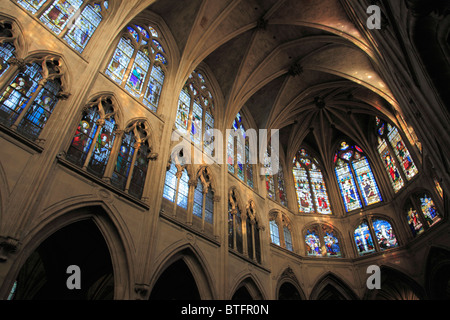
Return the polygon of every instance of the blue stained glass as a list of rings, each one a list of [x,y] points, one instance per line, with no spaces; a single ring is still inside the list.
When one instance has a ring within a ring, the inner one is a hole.
[[[293,169],[294,181],[296,189],[298,203],[299,205],[299,211],[302,212],[308,213],[313,211],[313,207],[311,191],[306,169],[302,168],[298,161],[297,164]]]
[[[139,97],[142,89],[143,83],[145,79],[148,69],[150,65],[150,61],[148,57],[142,51],[138,51],[125,87],[134,97]]]
[[[423,212],[425,219],[427,222],[429,226],[433,226],[436,222],[440,221],[441,219],[434,202],[431,197],[426,194],[424,194],[419,197],[422,212]]]
[[[90,172],[100,177],[102,177],[108,161],[110,153],[114,143],[115,136],[114,131],[116,123],[113,117],[109,117],[111,118],[106,119],[103,127],[97,129],[101,130],[97,136],[97,141],[94,142],[94,147],[90,161],[87,168]]]
[[[212,225],[213,221],[214,203],[214,195],[210,187],[207,194],[206,193],[205,208],[205,222],[211,223]]]
[[[33,14],[35,14],[42,6],[47,0],[17,0],[18,5],[19,4],[25,9]]]
[[[321,246],[319,237],[317,234],[317,230],[314,228],[310,229],[308,229],[305,238],[307,253],[307,255],[312,256],[321,256]]]
[[[37,89],[38,83],[42,78],[41,72],[41,67],[38,63],[34,63],[30,66],[27,66],[25,70],[17,75],[6,88],[0,97],[0,122],[10,127],[14,123],[33,94]]]
[[[38,94],[31,106],[27,111],[25,116],[20,123],[17,130],[31,139],[37,138],[49,119],[58,100],[56,97],[60,90],[60,84],[59,80],[51,80],[46,82],[44,86]]]
[[[339,186],[344,203],[347,212],[351,211],[355,209],[361,208],[361,203],[357,191],[356,187],[351,171],[349,164],[345,163],[343,165],[335,168],[335,170]]]
[[[194,192],[194,193],[193,214],[198,217],[201,218],[202,218],[203,210],[203,186],[200,179],[198,179],[198,182]]]
[[[83,3],[83,0],[55,0],[51,6],[41,15],[40,20],[52,30],[55,34],[59,35],[66,25],[70,19],[80,8]]]
[[[183,131],[187,130],[188,122],[189,119],[190,103],[191,98],[189,94],[186,89],[183,89],[180,93],[178,105],[177,115],[175,124],[177,129],[181,129]]]
[[[271,220],[270,223],[270,232],[272,244],[273,243],[277,245],[280,245],[280,239],[278,225],[277,225],[275,220]]]
[[[283,229],[285,244],[287,250],[293,251],[292,240],[291,233],[288,227],[286,226],[284,226]]]
[[[178,189],[177,201],[177,205],[187,210],[188,200],[189,187],[188,183],[189,177],[187,173],[186,168],[182,173],[179,184]]]
[[[123,190],[125,189],[127,180],[131,166],[133,155],[135,150],[133,146],[134,142],[135,142],[134,138],[134,134],[131,132],[127,132],[124,136],[122,140],[122,144],[120,148],[114,169],[111,179],[111,183],[117,187]]]
[[[110,63],[105,73],[113,80],[117,83],[121,84],[127,68],[133,54],[134,50],[133,46],[131,44],[129,39],[121,38],[112,58]]]
[[[160,96],[162,89],[163,84],[165,75],[160,66],[154,65],[152,69],[146,92],[144,96],[144,104],[148,107],[153,111],[156,112],[158,105]]]
[[[177,183],[177,179],[176,175],[177,171],[177,167],[172,163],[169,170],[166,173],[165,183],[163,193],[163,197],[173,202],[175,201],[175,196]]]
[[[0,44],[0,78],[9,67],[9,65],[7,61],[12,57],[15,50],[15,48],[13,44],[9,42],[4,42],[6,43]]]
[[[357,248],[360,255],[362,255],[376,251],[374,245],[367,222],[364,222],[354,230],[354,237],[356,245]]]
[[[394,233],[391,225],[388,221],[380,219],[375,219],[373,222],[373,226],[374,230],[380,249],[383,250],[395,247],[399,246],[396,237]]]
[[[68,44],[76,50],[81,53],[87,44],[92,35],[100,23],[102,19],[98,7],[101,11],[101,6],[96,5],[95,7],[90,6],[92,5],[87,5],[84,9],[81,14],[76,20],[74,24],[63,38],[68,42]]]
[[[155,60],[156,60],[161,62],[162,64],[167,65],[167,61],[165,57],[162,54],[158,53],[157,55],[156,53]]]
[[[158,50],[164,53],[164,50],[160,43],[156,40],[152,40],[153,43]]]
[[[337,238],[331,230],[327,230],[327,228],[323,228],[324,234],[324,242],[327,254],[327,256],[332,257],[340,257],[341,253],[339,243]]]
[[[355,171],[360,188],[366,205],[370,205],[382,201],[378,188],[377,184],[374,177],[368,161],[364,156],[360,160],[351,162]]]

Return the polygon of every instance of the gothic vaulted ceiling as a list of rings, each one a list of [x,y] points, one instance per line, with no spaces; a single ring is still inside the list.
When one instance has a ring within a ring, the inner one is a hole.
[[[341,2],[337,0],[227,0],[192,0],[188,1],[165,0],[152,3],[147,9],[160,15],[171,31],[180,51],[179,79],[184,79],[201,63],[205,63],[216,79],[224,98],[224,127],[230,127],[237,112],[244,108],[253,118],[257,128],[280,129],[280,142],[287,158],[291,158],[301,144],[306,143],[324,157],[331,156],[333,144],[343,135],[348,136],[363,147],[368,143],[368,126],[375,112],[392,120],[396,103],[390,91],[377,71],[377,63],[371,50],[358,30],[348,17]]]

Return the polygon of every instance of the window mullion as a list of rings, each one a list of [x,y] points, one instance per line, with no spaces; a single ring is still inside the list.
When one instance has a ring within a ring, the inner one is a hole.
[[[105,119],[103,118],[100,119],[96,121],[97,127],[95,134],[93,138],[88,152],[84,163],[82,167],[83,170],[86,170],[88,165],[94,149],[97,142],[98,137],[101,131],[101,130],[105,123]]]
[[[358,193],[359,201],[361,205],[361,207],[366,207],[364,199],[362,195],[362,191],[361,191],[359,183],[355,172],[353,166],[353,160],[348,163],[351,171],[353,180],[355,183],[356,188]]]

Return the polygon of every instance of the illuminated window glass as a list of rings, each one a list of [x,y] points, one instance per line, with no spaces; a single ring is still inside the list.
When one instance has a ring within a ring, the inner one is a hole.
[[[17,3],[23,7],[25,9],[31,13],[34,14],[38,11],[47,0],[17,0]]]
[[[10,66],[8,62],[8,60],[14,56],[15,48],[13,42],[8,41],[8,38],[4,38],[5,42],[1,43],[0,44],[0,78]],[[11,40],[13,39],[13,35],[11,31],[11,26],[9,25],[3,25],[3,27],[0,23],[0,33],[10,33],[11,37]]]
[[[56,34],[59,35],[66,26],[69,21],[75,14],[80,8],[83,3],[83,0],[55,0],[45,12],[41,15],[40,20],[47,26]]]
[[[184,169],[181,176],[178,187],[177,204],[179,206],[185,209],[187,209],[188,204],[189,184],[188,186],[189,177],[186,169]]]
[[[433,200],[428,194],[424,193],[424,194],[419,195],[420,207],[428,226],[432,226],[436,223],[441,220],[440,214],[438,212],[435,204]]]
[[[397,240],[392,227],[390,223],[388,221],[381,219],[374,219],[372,222],[375,234],[380,250],[391,249],[389,248],[397,247],[398,245]]]
[[[321,169],[319,167],[319,163],[314,157],[310,156],[306,149],[302,148],[296,154],[293,163],[293,174],[298,203],[300,212],[309,213],[332,214],[325,183]]]
[[[322,231],[326,252],[326,256],[331,257],[340,257],[341,255],[341,251],[338,238],[335,234],[335,231],[331,227],[326,225],[322,225]]]
[[[75,21],[63,38],[67,43],[77,51],[81,53],[84,49],[90,39],[102,20],[102,11],[105,11],[107,8],[107,1],[105,1],[102,6],[100,3],[90,4],[85,7],[82,11],[80,15]]]
[[[377,148],[385,168],[387,172],[392,186],[395,192],[399,191],[404,185],[403,179],[395,163],[387,144],[385,139],[378,138],[378,142],[379,140],[378,148]]]
[[[194,215],[200,218],[202,218],[203,208],[203,187],[202,183],[200,179],[198,179],[198,182],[194,192],[193,212]]]
[[[371,232],[370,233],[368,222],[364,221],[355,229],[354,234],[354,238],[358,252],[361,256],[362,255],[370,253],[375,252],[375,248]]]
[[[236,175],[241,181],[245,182],[248,186],[252,188],[254,187],[253,166],[250,162],[250,152],[249,139],[246,134],[246,130],[243,123],[242,113],[238,112],[233,122],[230,134],[227,139],[227,164],[229,172]],[[242,142],[238,137],[239,134],[242,138]]]
[[[321,244],[320,239],[318,233],[318,226],[314,226],[306,230],[305,240],[307,253],[308,256],[320,256],[322,255],[321,250]]]
[[[420,216],[418,212],[413,205],[411,201],[409,201],[409,203],[405,205],[405,210],[407,217],[407,221],[411,231],[411,232],[414,238],[415,237],[423,232],[424,232],[424,227],[422,222],[422,218]]]
[[[403,171],[407,179],[409,180],[415,176],[419,172],[412,158],[408,149],[403,141],[403,140],[399,133],[397,128],[388,124],[387,127],[388,130],[387,137],[391,145]]]
[[[61,90],[60,70],[57,66],[57,61],[51,61],[37,62],[29,64],[21,71],[16,75],[0,96],[0,122],[7,126],[16,128],[18,132],[30,139],[36,140],[49,119],[58,100],[58,96]],[[42,80],[42,75],[43,68],[50,74],[49,79]]]
[[[273,243],[277,245],[280,245],[280,240],[278,226],[275,220],[271,220],[270,223],[270,232],[272,244]]]
[[[365,206],[380,202],[382,199],[368,160],[361,149],[357,145],[350,146],[347,142],[343,141],[334,157],[335,167],[335,171],[342,198],[347,212],[357,209],[362,208],[361,195]]]
[[[159,36],[155,29],[149,26],[130,24],[125,28],[109,63],[104,73],[128,92],[152,111],[156,112],[159,104],[160,97],[164,82],[167,63],[164,50],[159,40]]]
[[[209,155],[212,153],[211,141],[207,138],[206,131],[214,128],[214,104],[213,97],[203,74],[199,71],[196,70],[191,73],[179,95],[178,106],[175,123],[175,127],[183,134],[189,132],[191,140],[194,144],[196,146]]]
[[[177,179],[176,175],[177,173],[177,169],[176,165],[172,163],[169,170],[166,173],[164,188],[163,193],[163,197],[167,199],[172,202],[175,202],[175,198],[177,186]]]
[[[116,123],[114,118],[115,112],[112,103],[110,99],[101,99],[100,103],[94,103],[92,107],[84,111],[80,123],[77,128],[71,144],[67,152],[67,160],[83,168],[96,176],[103,177],[104,171],[108,162],[115,138]]]
[[[293,246],[292,241],[291,232],[288,226],[284,226],[283,228],[285,244],[287,250],[293,251]]]

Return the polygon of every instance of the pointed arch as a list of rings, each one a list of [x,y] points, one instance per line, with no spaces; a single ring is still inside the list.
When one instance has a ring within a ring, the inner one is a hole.
[[[262,287],[258,279],[254,275],[250,274],[246,274],[241,276],[239,280],[234,283],[236,283],[232,289],[229,299],[232,300],[239,300],[241,299],[246,300],[266,300],[265,295],[262,290]]]
[[[381,278],[380,282],[381,288],[376,290],[372,290],[366,289],[364,300],[423,300],[425,297],[423,288],[415,281],[402,272],[387,266],[381,266],[380,269]]]
[[[180,262],[184,263],[194,279],[197,290],[198,288],[199,299],[205,300],[209,300],[213,299],[217,296],[216,289],[213,284],[215,283],[208,265],[206,262],[207,260],[203,255],[200,249],[190,243],[178,242],[165,249],[161,256],[156,259],[158,267],[153,272],[149,283],[152,291],[160,278],[167,269],[175,263]],[[185,297],[185,299],[189,299],[193,297]]]
[[[79,201],[80,199],[72,199],[69,201],[64,201],[50,208],[45,214],[48,217],[45,224],[34,226],[28,234],[23,238],[21,250],[11,269],[5,281],[10,286],[4,286],[4,289],[12,287],[14,282],[17,278],[20,270],[27,260],[38,248],[43,242],[54,234],[66,227],[85,221],[92,224],[96,228],[103,239],[108,249],[113,271],[114,283],[114,299],[128,299],[132,296],[129,285],[134,277],[133,270],[130,266],[133,265],[133,257],[128,254],[134,251],[134,247],[131,236],[120,221],[120,215],[112,209],[104,201]],[[88,244],[84,246],[74,245],[82,250],[90,248]],[[82,238],[84,233],[77,234]],[[0,294],[4,295],[7,293],[3,291]],[[76,241],[75,235],[72,241]]]
[[[276,299],[281,300],[306,300],[306,296],[299,283],[298,279],[295,274],[295,273],[290,266],[287,266],[278,277],[278,281],[276,287],[276,291],[275,295]],[[286,290],[284,292],[283,287],[287,286]]]
[[[450,249],[434,246],[430,248],[428,253],[425,268],[425,288],[429,299],[438,300],[444,299],[446,300],[450,299]]]
[[[344,281],[334,274],[330,272],[328,272],[319,279],[313,289],[310,295],[310,300],[359,300],[356,294],[351,290],[349,285]]]

